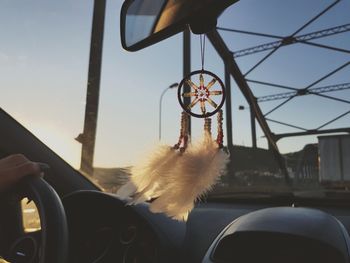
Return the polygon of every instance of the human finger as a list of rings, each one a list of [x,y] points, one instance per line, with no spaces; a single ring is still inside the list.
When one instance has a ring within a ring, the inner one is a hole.
[[[21,178],[27,175],[31,175],[40,174],[40,165],[34,162],[28,161],[26,162],[21,164],[10,169],[9,174],[11,177],[20,179]]]
[[[12,154],[14,155],[10,155],[2,159],[0,159],[0,165],[1,169],[5,169],[10,168],[14,166],[18,166],[29,161],[23,154]]]
[[[40,177],[40,166],[36,163],[28,161],[24,163],[17,166],[13,166],[7,169],[0,169],[0,190],[6,189],[17,182],[23,177],[27,175],[39,175]]]

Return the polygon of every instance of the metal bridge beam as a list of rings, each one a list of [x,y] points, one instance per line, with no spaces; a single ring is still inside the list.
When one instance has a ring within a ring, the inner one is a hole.
[[[226,110],[225,109],[226,117],[226,126],[227,142],[228,148],[232,157],[233,149],[233,142],[232,113],[232,102],[231,95],[232,91],[231,86],[231,77],[229,68],[226,64],[225,67],[225,77],[226,97],[226,104],[225,102]]]
[[[190,28],[186,28],[183,33],[183,77],[185,77],[191,73],[191,33],[189,29]],[[191,135],[191,116],[188,116],[188,133],[190,137]],[[186,107],[191,104],[191,98],[189,97],[185,97],[184,99],[184,103]],[[190,92],[191,90],[190,86],[186,83],[184,85],[184,92]]]
[[[102,58],[103,44],[104,27],[106,4],[106,0],[95,0],[94,3],[93,17],[91,38],[90,51],[90,56],[87,89],[84,128],[83,133],[79,135],[76,139],[78,142],[82,143],[82,149],[80,169],[91,176],[93,175],[93,165],[97,124],[99,99],[100,85]]]
[[[329,28],[322,30],[316,31],[306,34],[295,36],[281,37],[281,40],[276,41],[240,50],[233,52],[234,58],[240,57],[257,53],[276,48],[281,46],[285,46],[294,44],[298,43],[311,44],[315,44],[307,42],[308,41],[338,34],[350,31],[350,24],[345,24],[335,27]],[[273,37],[270,35],[250,32],[250,34],[261,36],[268,36]],[[337,51],[346,52],[346,53],[350,52],[350,51],[338,49]],[[241,33],[246,31],[232,30],[232,32],[237,32]],[[220,30],[230,31],[229,29],[219,28]],[[327,46],[322,46],[325,48],[335,49],[334,48]],[[273,36],[274,38],[278,36]]]
[[[304,132],[287,133],[281,134],[274,134],[274,137],[277,139],[275,140],[279,140],[283,138],[290,137],[304,136],[311,135],[317,135],[335,133],[346,133],[350,134],[350,128],[348,127],[346,128],[329,129],[323,130],[308,130]]]
[[[286,42],[287,42],[291,39],[292,39],[303,30],[319,18],[340,2],[340,0],[336,0],[328,6],[322,11],[315,16],[300,27],[292,34],[285,39],[283,40]],[[281,43],[279,46],[275,47],[266,55],[261,59],[243,75],[246,77],[249,74],[259,66],[271,56],[281,47],[286,43]]]
[[[301,90],[304,92],[308,92],[311,94],[323,97],[334,100],[339,101],[350,104],[350,101],[345,100],[324,95],[312,92],[310,92],[310,89],[314,86],[333,75],[343,69],[349,65],[350,65],[350,61],[348,61],[334,70],[315,81],[307,86],[303,89]],[[292,96],[291,96],[281,103],[263,115],[265,116],[265,117],[278,109],[296,97],[298,95],[294,95]]]
[[[258,103],[259,102],[264,102],[282,99],[287,98],[294,96],[298,96],[311,95],[314,93],[320,94],[330,92],[343,90],[350,89],[350,83],[344,83],[340,84],[332,85],[322,87],[314,88],[310,88],[308,91],[307,89],[304,93],[304,89],[300,89],[294,92],[287,92],[264,96],[257,98]]]
[[[217,30],[213,30],[207,34],[208,38],[222,59],[224,63],[228,68],[237,85],[243,94],[250,106],[261,128],[266,136],[272,151],[285,177],[287,183],[290,183],[290,181],[286,167],[285,161],[283,157],[280,153],[274,137],[255,98],[249,86],[244,77],[227,46]]]

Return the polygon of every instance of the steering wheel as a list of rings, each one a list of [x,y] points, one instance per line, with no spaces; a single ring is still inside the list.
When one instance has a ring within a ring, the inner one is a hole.
[[[34,239],[31,239],[33,243],[31,247],[28,240],[28,234],[17,239],[12,246],[10,254],[10,262],[50,263],[64,263],[67,261],[68,249],[68,236],[67,223],[64,209],[59,197],[53,188],[44,180],[36,176],[28,176],[15,186],[16,190],[12,190],[10,194],[16,198],[20,198],[20,200],[25,197],[33,201],[36,205],[40,216],[41,228],[39,242],[39,250],[35,249],[36,245]],[[34,255],[27,259],[15,258],[18,257],[23,257],[27,256],[21,251],[25,246],[28,251],[28,246],[38,253],[32,252]],[[37,261],[33,262],[36,257]]]

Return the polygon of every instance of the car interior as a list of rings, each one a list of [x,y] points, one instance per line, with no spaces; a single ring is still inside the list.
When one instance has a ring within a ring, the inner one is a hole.
[[[261,101],[273,99],[270,93],[259,93],[249,87],[254,82],[242,73],[245,68],[234,59],[254,51],[250,46],[237,52],[230,51],[229,31],[222,27],[221,18],[236,8],[244,13],[246,5],[253,8],[257,1],[217,0],[124,0],[120,13],[120,41],[128,56],[147,48],[156,48],[160,43],[166,46],[169,38],[179,33],[204,36],[223,61],[225,80],[226,104],[215,105],[228,111],[231,106],[230,79],[237,84],[237,90],[249,106],[240,106],[241,110],[248,109],[262,136],[256,140],[266,140],[266,147],[249,147],[234,145],[229,140],[233,128],[226,123],[224,150],[231,153],[226,175],[222,175],[212,191],[201,196],[186,220],[176,220],[163,213],[154,213],[150,207],[157,198],[150,198],[144,202],[132,204],[132,198],[122,198],[116,194],[121,185],[128,181],[128,175],[122,175],[121,183],[113,183],[118,174],[109,179],[90,175],[93,162],[89,150],[93,149],[96,132],[89,122],[98,115],[86,114],[84,132],[75,139],[82,144],[81,170],[76,169],[42,141],[29,127],[22,124],[9,113],[6,108],[0,108],[0,159],[10,155],[20,153],[32,160],[47,164],[43,178],[29,176],[0,194],[0,256],[12,263],[113,263],[161,263],[184,262],[251,263],[255,262],[278,263],[350,263],[350,167],[350,128],[348,120],[331,129],[306,129],[291,133],[279,133],[277,129],[271,132],[265,109]],[[104,27],[102,11],[106,8],[104,1],[95,0],[91,41],[90,66],[92,89],[101,68],[101,58],[97,55],[102,52],[101,31]],[[322,77],[314,85],[350,65],[349,54],[349,24],[337,28],[326,26],[329,36],[344,34],[344,38],[339,38],[334,42],[341,45],[341,50],[334,50],[345,63],[336,63],[339,67]],[[345,0],[329,1],[325,4],[315,0],[307,4],[301,1],[300,6],[307,5],[313,10],[318,10],[308,16],[307,26],[337,5],[343,5],[340,11],[330,18],[339,16],[349,23],[349,5]],[[289,136],[310,136],[316,139],[300,150],[281,154],[279,140]],[[337,98],[346,110],[329,123],[348,116],[350,100],[349,85],[342,83],[326,94],[333,95],[337,87],[342,93]],[[311,86],[300,90],[290,89],[287,97],[278,90],[273,96],[288,98],[307,95],[323,96],[320,90],[310,91]],[[297,38],[286,32],[277,47],[310,40]],[[38,214],[39,226],[27,228],[24,218],[35,210]],[[276,52],[276,45],[271,50],[271,43],[255,47],[255,53],[264,48]],[[87,99],[87,112],[94,108],[93,101],[97,96]],[[343,82],[349,81],[349,74],[345,72],[339,79]],[[320,38],[320,29],[311,30],[314,38]],[[252,123],[247,112],[245,122]],[[329,43],[309,42],[319,46]],[[225,114],[224,122],[232,116]],[[192,46],[196,54],[201,52]],[[191,122],[196,122],[195,117],[191,117]],[[286,116],[282,125],[289,120]],[[35,206],[25,209],[25,205]],[[255,33],[260,38],[262,33]]]

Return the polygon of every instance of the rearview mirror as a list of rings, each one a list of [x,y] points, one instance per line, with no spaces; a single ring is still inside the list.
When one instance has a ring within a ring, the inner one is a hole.
[[[200,34],[205,33],[215,28],[216,24],[217,18],[225,8],[239,0],[126,0],[122,6],[121,17],[121,39],[123,48],[129,51],[136,51],[161,41],[182,31],[189,25],[193,33]]]

